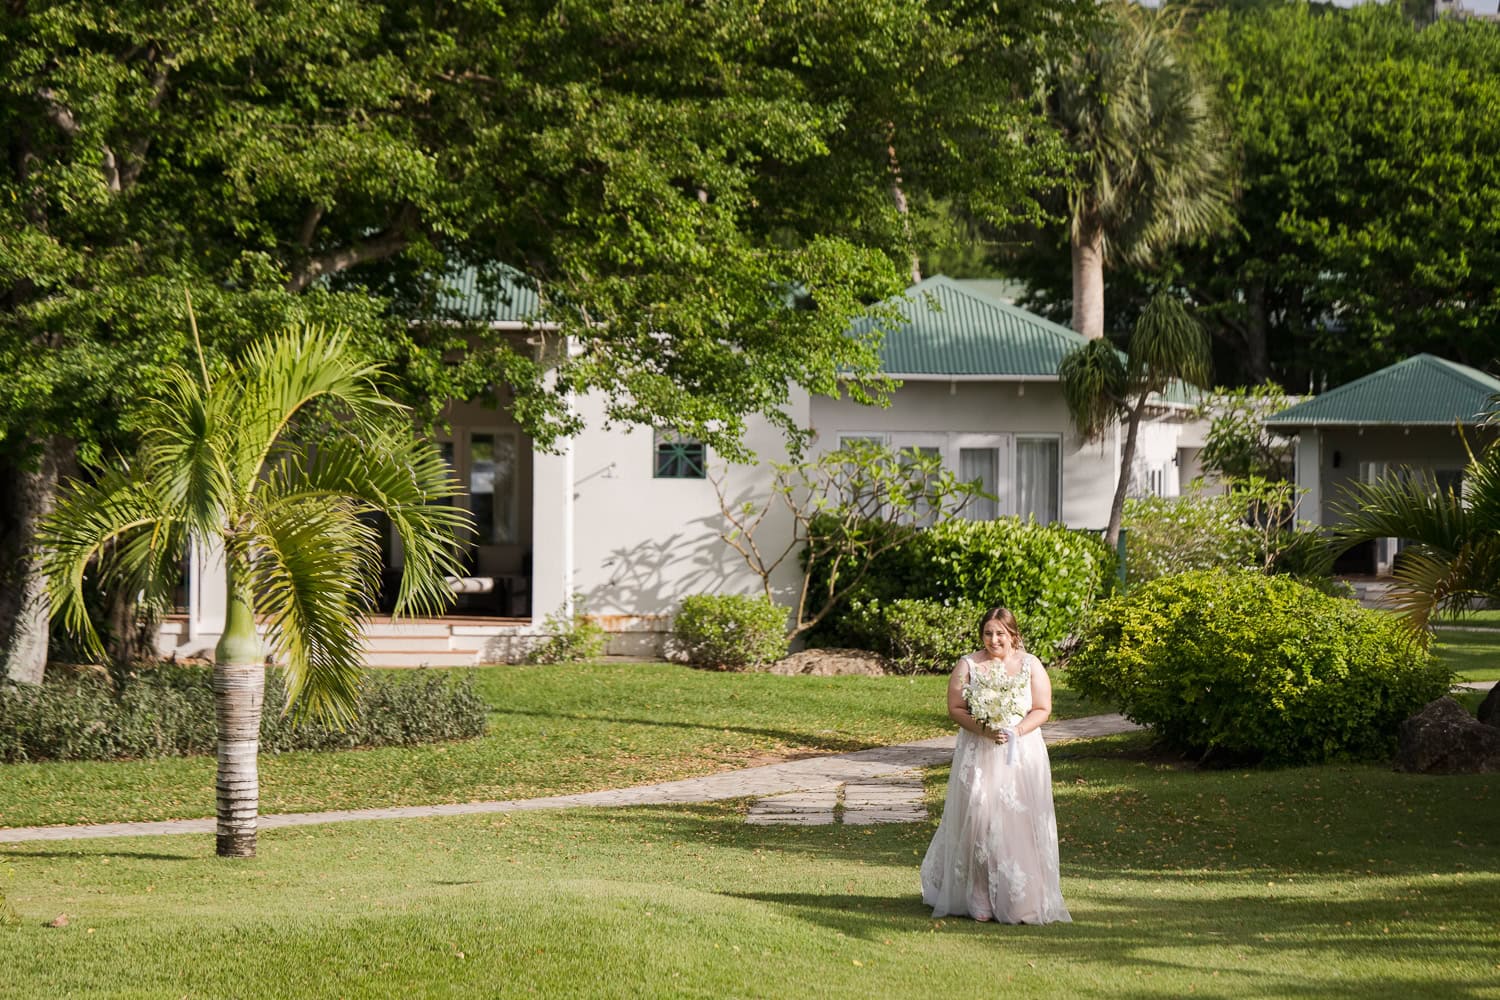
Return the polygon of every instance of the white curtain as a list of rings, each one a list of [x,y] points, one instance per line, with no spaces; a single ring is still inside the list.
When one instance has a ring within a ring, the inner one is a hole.
[[[998,448],[960,448],[959,453],[959,480],[966,482],[978,481],[984,492],[998,498]],[[999,515],[998,499],[976,497],[969,502],[961,515],[971,520],[993,520]]]
[[[1059,519],[1060,442],[1055,438],[1018,438],[1016,442],[1017,500],[1017,514],[1023,518],[1033,514],[1040,523],[1049,523]]]

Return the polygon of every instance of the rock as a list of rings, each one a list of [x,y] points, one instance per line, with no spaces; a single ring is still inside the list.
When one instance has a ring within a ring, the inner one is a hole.
[[[63,928],[68,926],[70,922],[66,913],[60,913],[46,925],[52,928]]]
[[[1500,728],[1486,725],[1472,716],[1452,698],[1444,697],[1432,702],[1400,725],[1398,748],[1394,764],[1396,770],[1425,774],[1500,773]]]
[[[880,676],[891,672],[890,661],[876,653],[862,650],[837,648],[814,648],[792,654],[763,668],[766,672],[781,675],[814,675],[818,676],[851,675]]]
[[[1500,683],[1496,683],[1490,690],[1477,709],[1477,716],[1479,721],[1493,727],[1500,727]]]

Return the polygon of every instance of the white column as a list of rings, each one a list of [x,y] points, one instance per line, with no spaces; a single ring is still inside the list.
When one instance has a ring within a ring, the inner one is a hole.
[[[532,598],[532,620],[539,623],[547,614],[570,614],[575,572],[574,527],[574,445],[571,438],[560,442],[558,453],[536,452],[533,457]]]
[[[218,539],[194,541],[191,548],[189,579],[189,608],[188,637],[195,640],[203,635],[219,636],[223,631],[227,610],[227,581],[222,543]]]
[[[1298,488],[1306,491],[1303,495],[1299,509],[1299,518],[1314,525],[1321,525],[1325,523],[1321,494],[1322,460],[1321,433],[1315,429],[1303,428],[1296,438],[1294,480]]]

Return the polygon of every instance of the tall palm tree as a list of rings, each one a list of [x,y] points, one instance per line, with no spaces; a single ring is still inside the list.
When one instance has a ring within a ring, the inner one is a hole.
[[[1090,340],[1065,356],[1059,366],[1059,380],[1072,423],[1086,440],[1096,440],[1118,421],[1124,423],[1126,431],[1118,480],[1111,507],[1105,540],[1112,548],[1117,542],[1136,449],[1140,422],[1151,396],[1167,389],[1175,380],[1206,388],[1211,378],[1211,347],[1208,335],[1178,298],[1161,291],[1150,300],[1133,329],[1125,356],[1103,339]]]
[[[92,483],[70,482],[44,529],[44,564],[57,617],[102,654],[102,645],[83,604],[84,576],[96,565],[103,585],[161,598],[174,581],[176,569],[192,541],[223,546],[229,607],[212,669],[217,721],[217,851],[220,856],[254,856],[258,808],[258,750],[266,660],[255,618],[263,616],[271,652],[288,673],[288,711],[340,724],[351,718],[358,694],[361,662],[360,623],[374,606],[380,583],[380,539],[363,514],[387,514],[404,548],[404,569],[396,605],[398,612],[436,613],[451,599],[442,577],[457,570],[454,533],[468,530],[467,514],[437,501],[458,492],[450,471],[435,448],[417,437],[404,409],[382,393],[380,369],[360,359],[343,332],[308,328],[283,332],[253,346],[230,369],[211,376],[200,351],[197,373],[176,366],[165,373],[163,392],[145,407],[139,451],[120,467],[103,470]]]
[[[1228,136],[1199,73],[1183,51],[1183,15],[1180,8],[1154,11],[1127,0],[1110,0],[1087,42],[1047,73],[1047,115],[1077,155],[1072,175],[1066,180],[1072,261],[1073,329],[1093,339],[1104,336],[1104,268],[1120,260],[1146,267],[1159,252],[1177,243],[1212,234],[1228,223],[1232,191]]]

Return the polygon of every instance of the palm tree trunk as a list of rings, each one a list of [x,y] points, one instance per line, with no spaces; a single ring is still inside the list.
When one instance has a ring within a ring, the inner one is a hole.
[[[1138,432],[1147,394],[1142,394],[1130,411],[1127,423],[1126,438],[1122,451],[1119,477],[1111,506],[1110,515],[1105,540],[1110,549],[1114,550],[1117,546],[1122,522],[1124,501],[1127,495],[1132,467],[1137,445]]]
[[[256,850],[258,807],[258,749],[265,680],[263,654],[251,608],[232,567],[228,569],[229,600],[224,631],[215,650],[213,681],[217,727],[217,769],[216,788],[217,810],[216,854],[222,857],[254,857]]]
[[[1093,229],[1080,236],[1073,236],[1070,242],[1072,269],[1073,310],[1071,324],[1072,328],[1090,339],[1100,339],[1104,334],[1103,229]]]

